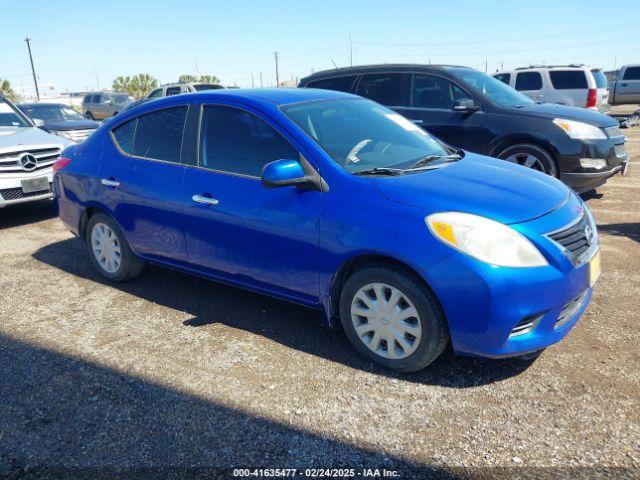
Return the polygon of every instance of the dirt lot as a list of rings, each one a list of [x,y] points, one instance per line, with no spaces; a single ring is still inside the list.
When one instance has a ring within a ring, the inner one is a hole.
[[[97,276],[79,240],[73,238],[53,216],[51,203],[0,209],[0,478],[115,477],[210,478],[217,473],[205,467],[383,467],[398,470],[401,477],[484,478],[519,476],[530,478],[591,477],[639,478],[640,464],[640,128],[629,131],[630,174],[615,178],[588,200],[600,228],[604,269],[591,305],[576,328],[562,343],[547,350],[537,361],[493,361],[455,357],[450,352],[426,370],[415,375],[396,375],[380,370],[355,355],[341,331],[323,328],[320,314],[292,305],[157,267],[148,268],[141,278],[123,285],[109,285]]]

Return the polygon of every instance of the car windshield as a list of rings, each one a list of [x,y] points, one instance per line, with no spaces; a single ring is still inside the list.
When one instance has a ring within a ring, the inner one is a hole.
[[[33,119],[40,119],[46,121],[52,121],[61,120],[65,121],[82,120],[85,118],[70,107],[59,105],[49,105],[39,104],[41,105],[34,106],[30,105],[20,107]]]
[[[15,110],[13,106],[4,100],[5,99],[0,98],[0,127],[31,127],[31,126],[20,113]]]
[[[506,107],[512,107],[528,105],[535,103],[529,98],[495,78],[483,73],[470,69],[452,69],[452,72],[461,80],[478,91],[485,95],[496,104]]]
[[[282,107],[282,111],[312,138],[341,166],[351,173],[356,173],[388,168],[401,169],[410,167],[424,159],[433,157],[434,162],[453,153],[439,141],[432,137],[406,118],[372,101],[361,99],[341,99],[335,100],[305,102]]]

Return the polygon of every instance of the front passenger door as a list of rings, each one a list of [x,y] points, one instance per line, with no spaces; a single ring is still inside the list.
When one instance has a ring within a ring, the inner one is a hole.
[[[286,159],[304,161],[295,147],[265,119],[245,110],[223,105],[205,105],[202,110],[200,131],[198,168],[186,168],[183,191],[183,206],[189,263],[196,269],[211,276],[225,278],[246,286],[311,303],[318,300],[318,284],[317,261],[321,192],[301,189],[291,186],[276,188],[264,188],[260,177],[263,166],[275,160]]]

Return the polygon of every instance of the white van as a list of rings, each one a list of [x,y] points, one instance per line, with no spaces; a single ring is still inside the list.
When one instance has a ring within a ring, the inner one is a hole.
[[[493,73],[494,77],[534,100],[544,103],[553,103],[572,106],[583,107],[606,113],[611,109],[608,103],[608,82],[604,74],[600,69],[579,65],[569,65],[567,66],[531,66],[508,71]]]

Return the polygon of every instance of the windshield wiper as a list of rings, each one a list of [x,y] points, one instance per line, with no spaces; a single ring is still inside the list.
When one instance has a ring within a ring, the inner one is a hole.
[[[378,167],[372,169],[353,172],[354,175],[401,175],[404,171],[403,169],[399,169],[382,167]]]
[[[433,161],[441,159],[447,161],[443,163],[447,163],[456,161],[462,158],[459,154],[452,154],[448,155],[429,155],[421,159],[403,170],[408,171],[417,169]]]

